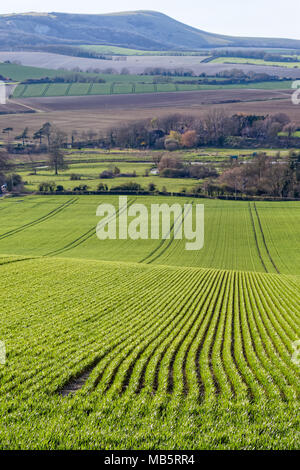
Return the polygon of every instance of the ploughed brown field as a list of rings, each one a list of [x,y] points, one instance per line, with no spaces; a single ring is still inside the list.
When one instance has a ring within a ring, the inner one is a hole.
[[[3,115],[19,113],[23,113],[32,112],[32,108],[12,101],[8,101],[4,106],[4,104],[0,104],[0,114]],[[7,117],[6,115],[6,119],[10,119]]]
[[[15,109],[19,113],[21,109],[25,112],[31,109],[37,112],[30,114],[21,114],[0,115],[0,129],[9,126],[14,128],[14,131],[21,131],[26,125],[31,132],[41,126],[44,122],[48,121],[58,126],[65,131],[93,129],[99,131],[106,129],[115,124],[173,113],[189,114],[194,116],[201,115],[214,108],[224,109],[231,114],[238,112],[261,114],[272,114],[282,112],[288,114],[290,118],[300,125],[300,106],[293,105],[291,99],[292,90],[280,90],[224,89],[222,90],[207,90],[188,92],[117,95],[102,95],[96,96],[32,98],[12,100],[5,108]],[[2,108],[0,104],[0,114]]]
[[[42,52],[20,51],[0,51],[0,63],[7,60],[14,61],[19,61],[22,65],[54,69],[63,68],[67,70],[71,70],[78,67],[82,70],[86,70],[90,68],[103,70],[108,68],[112,68],[119,72],[125,67],[133,74],[142,74],[147,67],[186,68],[193,70],[197,75],[203,73],[210,75],[215,75],[220,72],[237,68],[246,72],[265,73],[283,78],[287,78],[296,79],[300,77],[300,72],[299,68],[291,68],[269,65],[237,64],[205,63],[201,62],[207,57],[203,56],[127,56],[127,60],[120,60],[116,57],[112,60],[106,60],[76,57],[52,53]]]

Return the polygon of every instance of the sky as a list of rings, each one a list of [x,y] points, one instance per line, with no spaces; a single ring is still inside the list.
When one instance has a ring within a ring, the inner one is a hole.
[[[1,2],[0,14],[35,11],[40,12],[63,12],[93,14],[138,10],[155,10],[166,14],[184,23],[209,32],[238,36],[273,37],[300,39],[300,0],[215,0],[209,1],[203,0],[112,0],[105,2],[98,0],[52,0],[11,0],[7,2]]]

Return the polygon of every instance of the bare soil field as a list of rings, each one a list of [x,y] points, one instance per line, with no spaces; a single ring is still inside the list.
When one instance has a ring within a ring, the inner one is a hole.
[[[129,121],[155,117],[173,113],[189,114],[195,116],[201,116],[209,110],[215,108],[222,109],[231,114],[238,112],[264,114],[272,114],[282,112],[286,113],[295,122],[300,125],[300,106],[293,105],[291,99],[291,90],[238,90],[217,90],[175,93],[112,95],[74,97],[33,98],[14,100],[14,105],[26,106],[37,112],[28,115],[16,114],[0,116],[0,129],[9,126],[19,133],[26,125],[30,132],[34,131],[47,121],[51,122],[67,132],[71,132],[74,129],[81,131],[92,129],[99,132],[119,123],[125,123]]]
[[[4,105],[5,104],[0,104],[0,115],[15,114],[33,112],[32,108],[17,102],[10,100]]]
[[[19,61],[23,65],[54,69],[63,68],[69,70],[78,67],[83,70],[91,68],[98,68],[102,70],[112,68],[119,72],[125,67],[133,74],[141,74],[148,67],[180,68],[181,67],[192,69],[197,74],[206,73],[209,75],[214,75],[225,70],[231,70],[235,68],[241,69],[246,72],[252,71],[260,73],[266,73],[270,75],[275,75],[281,78],[288,78],[295,79],[300,78],[300,68],[295,69],[284,67],[280,67],[244,64],[229,64],[201,63],[205,57],[197,56],[127,56],[126,60],[120,60],[116,57],[111,60],[105,60],[84,58],[41,52],[23,52],[25,51],[14,52],[0,51],[0,63],[7,60],[14,61]]]
[[[37,109],[45,111],[63,111],[87,109],[128,109],[132,108],[137,109],[158,107],[162,108],[207,105],[237,102],[279,100],[289,98],[292,92],[291,90],[236,89],[207,90],[180,92],[168,92],[137,94],[109,95],[81,96],[43,97],[24,98],[13,101],[30,106]]]

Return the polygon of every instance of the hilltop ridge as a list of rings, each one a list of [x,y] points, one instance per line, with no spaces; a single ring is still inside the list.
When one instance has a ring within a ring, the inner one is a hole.
[[[37,46],[61,44],[75,45],[86,44],[113,45],[138,49],[153,50],[198,50],[202,48],[223,47],[239,47],[300,48],[300,40],[276,38],[263,38],[235,37],[209,33],[185,24],[159,12],[142,10],[129,12],[120,12],[105,14],[75,14],[51,12],[47,13],[39,12],[0,15],[0,41],[2,49],[8,48]]]

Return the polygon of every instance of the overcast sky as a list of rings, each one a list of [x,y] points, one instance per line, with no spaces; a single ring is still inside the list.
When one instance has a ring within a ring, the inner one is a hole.
[[[46,12],[50,11],[80,13],[93,13],[97,14],[122,11],[137,10],[154,10],[162,12],[178,20],[190,25],[210,32],[223,34],[243,36],[282,37],[300,39],[300,0],[214,0],[210,1],[204,0],[111,0],[107,2],[99,0],[11,0],[7,2],[1,2],[0,14],[16,12],[41,11]]]

